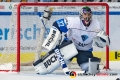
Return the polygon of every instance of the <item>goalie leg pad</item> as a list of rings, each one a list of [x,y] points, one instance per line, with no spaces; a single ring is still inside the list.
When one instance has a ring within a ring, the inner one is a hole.
[[[99,72],[99,64],[101,60],[100,58],[94,57],[93,58],[89,58],[89,66],[88,73],[90,73],[95,74]]]
[[[43,75],[48,73],[48,72],[46,68],[42,62],[42,60],[40,59],[34,63],[33,62],[34,69],[35,67],[35,71],[38,75],[39,74]]]
[[[49,52],[43,57],[42,58],[42,62],[38,62],[35,66],[35,70],[36,68],[37,70],[36,69],[37,73],[41,73],[39,74],[43,73],[45,72],[41,72],[43,71],[42,68],[46,68],[45,73],[47,73],[48,74],[52,72],[61,66],[60,65],[60,64],[57,58],[55,52],[54,54],[54,50],[53,50]],[[69,59],[70,59],[74,56],[78,54],[76,53],[78,53],[76,48],[74,44],[70,41],[71,42],[67,42],[60,46],[60,50],[67,65],[69,63]],[[37,69],[36,67],[37,65]]]
[[[87,71],[87,73],[90,73],[95,74],[99,72],[99,67],[100,59],[96,57],[92,57],[94,58],[89,58],[89,62],[82,63],[80,66],[82,70]]]

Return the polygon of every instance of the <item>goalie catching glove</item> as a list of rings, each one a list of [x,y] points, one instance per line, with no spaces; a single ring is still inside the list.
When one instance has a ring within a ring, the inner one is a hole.
[[[108,36],[106,35],[105,31],[101,31],[94,37],[93,41],[93,45],[96,45],[97,47],[104,48],[105,46],[109,46],[110,44],[110,40]]]

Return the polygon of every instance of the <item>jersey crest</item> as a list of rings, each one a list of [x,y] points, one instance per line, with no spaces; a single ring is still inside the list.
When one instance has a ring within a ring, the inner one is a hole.
[[[84,41],[88,39],[88,36],[86,35],[81,35],[82,40]]]

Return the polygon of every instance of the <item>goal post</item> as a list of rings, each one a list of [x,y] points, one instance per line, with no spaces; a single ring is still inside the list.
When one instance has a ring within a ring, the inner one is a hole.
[[[14,51],[13,49],[6,50],[5,48],[0,58],[0,71],[6,71],[10,70],[8,69],[1,68],[1,65],[8,63],[10,63],[15,67],[11,70],[17,72],[21,71],[21,66],[25,67],[26,66],[32,66],[32,62],[35,60],[35,56],[38,49],[37,47],[37,43],[39,39],[39,38],[44,37],[45,39],[48,34],[45,30],[45,34],[41,36],[39,35],[41,31],[42,21],[41,23],[40,17],[42,17],[44,10],[46,6],[50,6],[54,8],[52,14],[51,19],[47,22],[46,27],[46,29],[49,33],[50,27],[51,27],[53,22],[58,19],[67,17],[68,16],[79,16],[80,9],[84,6],[90,6],[93,11],[93,18],[94,18],[98,19],[101,23],[105,30],[107,35],[109,35],[109,7],[107,3],[82,2],[61,2],[39,2],[34,2],[30,3],[29,2],[25,3],[20,3],[16,5],[18,6],[14,9],[13,10],[11,20],[13,20],[9,22],[11,22],[9,34],[10,39],[6,42],[6,47],[8,48],[12,46],[14,47]],[[105,68],[108,69],[109,69],[109,48],[108,46],[104,49],[94,48],[96,49],[94,54],[101,58],[103,57],[103,61],[105,62]],[[47,51],[42,48],[42,53],[37,54],[40,55],[38,56],[44,55]],[[37,7],[38,12],[34,11],[34,7]],[[75,59],[74,58],[73,63],[75,63]],[[12,36],[12,40],[11,38]],[[42,45],[42,42],[41,43]],[[23,65],[24,64],[26,65]]]

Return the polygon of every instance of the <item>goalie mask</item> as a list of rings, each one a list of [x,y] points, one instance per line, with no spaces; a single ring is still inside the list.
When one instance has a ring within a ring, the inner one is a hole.
[[[80,17],[82,21],[85,26],[89,26],[92,19],[92,12],[90,8],[86,6],[82,8],[80,12]]]

